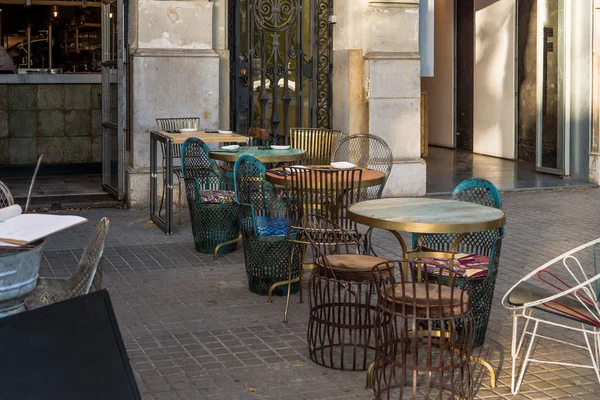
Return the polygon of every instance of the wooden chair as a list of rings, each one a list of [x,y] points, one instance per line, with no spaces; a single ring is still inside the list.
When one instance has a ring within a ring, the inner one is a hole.
[[[290,128],[290,147],[306,150],[306,157],[303,161],[303,165],[329,165],[331,161],[332,152],[335,147],[342,138],[342,131],[329,129],[313,128]]]

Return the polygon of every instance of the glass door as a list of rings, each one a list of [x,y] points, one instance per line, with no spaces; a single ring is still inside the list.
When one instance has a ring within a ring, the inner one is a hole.
[[[102,0],[102,164],[102,178],[103,188],[119,199],[124,199],[124,143],[126,122],[125,105],[125,75],[124,64],[126,47],[124,43],[124,7],[123,0]]]
[[[568,21],[568,4],[565,8],[565,0],[537,0],[536,90],[537,99],[536,148],[536,170],[559,175],[569,175],[569,99],[565,94],[569,92],[569,80],[564,78],[569,76],[569,59],[568,55],[570,27]]]

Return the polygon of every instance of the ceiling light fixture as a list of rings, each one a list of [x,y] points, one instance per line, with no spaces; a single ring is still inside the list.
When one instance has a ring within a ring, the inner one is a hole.
[[[51,8],[52,14],[54,18],[57,18],[58,16],[58,7],[57,5],[53,5]]]

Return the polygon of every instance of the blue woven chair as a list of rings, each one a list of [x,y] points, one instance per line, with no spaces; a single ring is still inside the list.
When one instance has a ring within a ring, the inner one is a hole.
[[[239,234],[238,208],[232,184],[233,183],[232,174],[221,171],[213,160],[208,157],[209,149],[207,145],[198,138],[193,137],[188,139],[182,144],[181,153],[182,177],[184,181],[196,250],[203,253],[214,254],[215,258],[220,254],[226,254],[236,250]]]
[[[476,275],[471,275],[468,280],[472,290],[472,309],[476,322],[474,347],[483,345],[489,319],[498,269],[503,233],[503,227],[492,230],[469,233],[460,241],[456,253],[465,253],[469,255],[461,258],[454,257],[454,269],[460,272],[473,271],[476,264],[469,264],[470,260],[477,260],[476,265],[480,270]],[[496,187],[489,181],[479,178],[472,178],[459,183],[454,189],[450,197],[451,200],[465,201],[502,209],[500,195]],[[447,252],[451,250],[452,244],[458,236],[457,234],[430,234],[422,236],[422,246],[429,249]],[[417,246],[417,235],[413,234],[413,248]],[[465,281],[460,279],[455,281],[459,285]]]
[[[269,294],[269,300],[272,292],[281,295],[287,294],[288,276],[289,269],[293,277],[297,277],[300,270],[300,259],[298,249],[290,240],[295,234],[290,225],[290,221],[287,214],[287,204],[285,200],[277,196],[274,186],[265,180],[266,172],[265,166],[256,158],[248,155],[241,155],[234,165],[234,174],[235,190],[240,213],[240,222],[243,244],[246,269],[250,291],[260,294]],[[294,292],[298,290],[300,284],[293,284],[290,291]],[[291,269],[287,268],[292,262]]]

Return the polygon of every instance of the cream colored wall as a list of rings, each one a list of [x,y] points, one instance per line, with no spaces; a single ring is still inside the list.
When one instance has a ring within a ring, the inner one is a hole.
[[[475,0],[475,35],[474,96],[474,126],[473,151],[477,153],[511,159],[515,157],[515,70],[515,0]]]
[[[454,0],[436,0],[434,12],[435,20],[434,43],[434,77],[421,79],[421,90],[427,92],[428,104],[428,126],[429,144],[447,147],[453,147],[454,129],[454,53],[455,49],[454,38]]]

